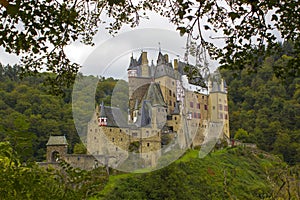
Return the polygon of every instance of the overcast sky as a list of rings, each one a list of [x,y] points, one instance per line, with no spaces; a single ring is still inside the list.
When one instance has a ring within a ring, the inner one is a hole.
[[[73,43],[66,48],[66,53],[71,61],[77,62],[83,66],[80,71],[85,74],[89,74],[103,76],[107,77],[111,76],[117,78],[126,77],[126,70],[129,64],[131,54],[133,54],[135,58],[139,57],[141,51],[147,51],[149,55],[148,58],[150,65],[152,60],[156,62],[159,46],[159,42],[163,54],[168,53],[171,61],[175,58],[183,59],[186,38],[180,36],[175,26],[170,23],[168,19],[164,18],[153,12],[148,13],[150,20],[142,19],[140,24],[137,28],[132,29],[125,25],[116,36],[113,38],[103,26],[99,28],[99,32],[94,39],[95,46],[90,46],[84,45],[79,42]],[[18,56],[7,54],[1,46],[0,51],[0,62],[5,65],[8,64],[15,64],[19,62]],[[211,63],[212,67],[216,65],[216,63]]]

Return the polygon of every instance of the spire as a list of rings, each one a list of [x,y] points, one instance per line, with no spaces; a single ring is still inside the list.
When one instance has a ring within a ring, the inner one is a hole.
[[[100,117],[106,117],[106,116],[103,100],[100,106]]]
[[[140,127],[144,127],[150,124],[151,122],[151,108],[150,108],[151,106],[149,101],[145,100],[144,100],[141,107],[141,115],[138,117],[137,122],[137,126]]]
[[[151,67],[152,67],[156,66],[154,64],[154,62],[155,61],[151,60]]]
[[[128,69],[129,70],[133,69],[137,66],[137,62],[136,59],[133,58],[133,53],[132,53],[129,66]]]
[[[147,92],[144,97],[143,99],[149,101],[150,101],[152,106],[166,106],[166,103],[164,101],[163,95],[161,90],[159,84],[155,82],[151,82]]]
[[[159,51],[161,54],[161,46],[160,42],[158,42],[159,47]]]

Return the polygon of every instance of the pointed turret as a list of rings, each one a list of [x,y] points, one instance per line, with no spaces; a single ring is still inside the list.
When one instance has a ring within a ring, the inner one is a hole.
[[[137,123],[136,123],[138,127],[144,127],[150,125],[151,121],[151,106],[149,101],[145,100],[144,100],[141,107],[141,114],[138,118]]]
[[[137,75],[137,63],[136,59],[133,58],[133,54],[131,57],[129,66],[127,70],[128,72],[128,77],[136,77]]]
[[[164,101],[163,95],[161,90],[159,84],[155,82],[151,82],[147,92],[143,99],[146,100],[150,101],[152,106],[161,106],[166,107],[166,103]]]
[[[102,102],[100,106],[100,114],[98,119],[99,125],[100,126],[107,126],[107,116],[105,110],[104,104],[102,100]]]
[[[159,52],[157,61],[157,65],[165,64],[165,58],[161,52]]]

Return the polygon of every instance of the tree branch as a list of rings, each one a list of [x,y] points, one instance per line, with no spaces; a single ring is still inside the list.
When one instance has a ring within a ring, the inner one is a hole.
[[[0,0],[0,5],[1,5],[6,8],[9,6],[9,2],[6,0]]]

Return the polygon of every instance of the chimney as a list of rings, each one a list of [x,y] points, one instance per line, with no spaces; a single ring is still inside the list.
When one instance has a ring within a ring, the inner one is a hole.
[[[147,52],[142,52],[142,65],[148,65]]]
[[[174,59],[174,68],[177,72],[178,70],[178,60],[176,59]]]
[[[169,63],[168,54],[165,54],[164,56],[166,63]]]

